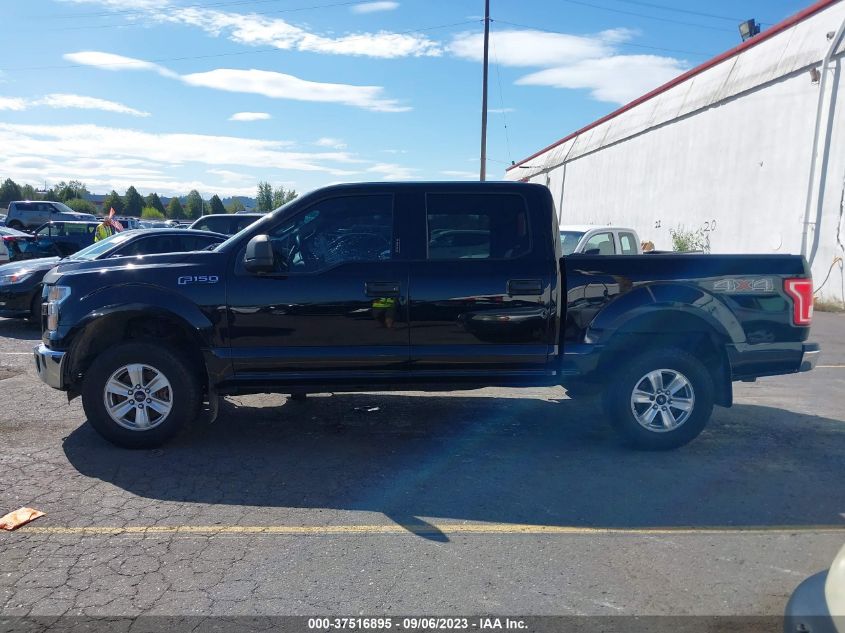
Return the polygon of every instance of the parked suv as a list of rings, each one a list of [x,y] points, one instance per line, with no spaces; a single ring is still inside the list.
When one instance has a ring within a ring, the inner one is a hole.
[[[6,220],[6,225],[12,228],[20,230],[33,230],[50,221],[97,221],[95,215],[77,212],[61,202],[43,201],[16,201],[10,203]]]

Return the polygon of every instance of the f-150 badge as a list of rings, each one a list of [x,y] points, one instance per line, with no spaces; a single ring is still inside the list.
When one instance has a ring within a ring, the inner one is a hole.
[[[215,275],[194,275],[192,276],[180,276],[177,280],[178,285],[198,284],[216,284],[219,280],[219,276]]]

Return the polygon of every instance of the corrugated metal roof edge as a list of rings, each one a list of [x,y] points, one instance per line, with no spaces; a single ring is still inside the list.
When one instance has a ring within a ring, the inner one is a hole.
[[[579,135],[606,122],[685,81],[726,60],[774,36],[827,7],[837,3],[842,0],[818,0],[817,2],[766,30],[756,36],[689,70],[666,83],[597,120],[508,167],[506,171],[512,170]]]

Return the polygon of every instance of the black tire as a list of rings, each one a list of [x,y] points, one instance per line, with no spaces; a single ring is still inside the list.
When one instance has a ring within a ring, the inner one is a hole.
[[[674,347],[645,353],[628,362],[614,373],[607,386],[604,398],[605,409],[615,429],[634,447],[644,450],[669,450],[683,446],[697,437],[709,421],[714,403],[714,389],[712,377],[706,366],[689,353]],[[645,376],[657,370],[669,370],[659,380],[669,379],[674,371],[686,379],[693,398],[684,397],[691,393],[685,388],[675,396],[692,401],[692,408],[686,415],[679,409],[673,408],[670,400],[667,404],[668,411],[659,405],[655,408],[650,402],[633,405],[632,398],[635,388],[652,385]],[[635,412],[644,417],[651,413],[648,409],[654,409],[655,420],[653,425],[665,425],[665,414],[669,416],[671,430],[658,430],[646,427],[645,422],[641,424]],[[674,418],[681,421],[675,428],[671,428]]]
[[[198,415],[200,403],[200,385],[191,365],[182,355],[155,342],[137,341],[121,344],[109,349],[98,356],[85,374],[82,389],[83,407],[89,422],[95,430],[107,440],[119,446],[132,449],[155,448],[177,435],[184,426]],[[120,425],[110,416],[104,401],[104,389],[112,374],[124,366],[135,363],[152,366],[170,382],[171,409],[157,425],[147,430],[133,430]]]
[[[23,231],[24,229],[24,225],[19,221],[17,220],[13,220],[7,224],[8,227],[13,229]]]
[[[33,323],[40,324],[41,320],[42,304],[42,289],[40,285],[34,294],[30,304],[30,309],[29,320]]]

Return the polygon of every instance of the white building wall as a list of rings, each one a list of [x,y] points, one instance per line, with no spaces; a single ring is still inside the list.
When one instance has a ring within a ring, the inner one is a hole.
[[[506,172],[509,180],[525,179],[550,186],[563,224],[620,224],[634,227],[643,239],[653,241],[659,250],[671,250],[670,228],[708,229],[712,253],[801,253],[819,85],[811,80],[810,68],[819,66],[831,44],[826,34],[839,28],[845,19],[845,2],[838,2],[748,49],[712,67]],[[829,280],[818,296],[827,300],[845,300],[845,278],[840,258],[845,256],[843,214],[845,184],[845,79],[841,78],[844,47],[840,46],[828,74],[825,104],[832,104],[830,127],[823,125],[818,164],[824,177],[820,200],[821,220],[809,226],[811,238],[819,230],[818,250],[807,250],[817,287],[831,271]]]

